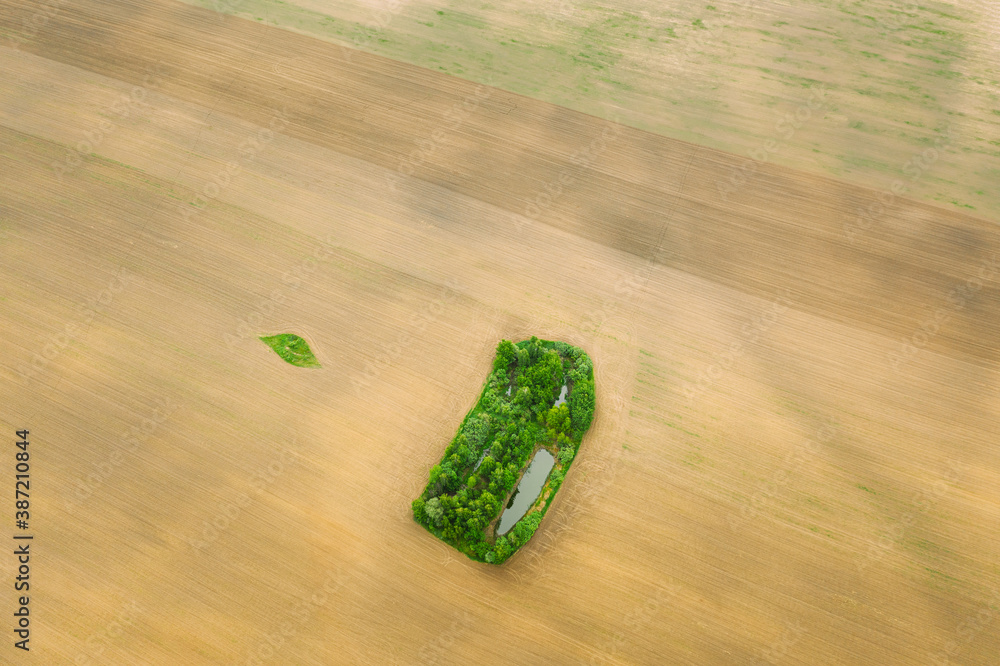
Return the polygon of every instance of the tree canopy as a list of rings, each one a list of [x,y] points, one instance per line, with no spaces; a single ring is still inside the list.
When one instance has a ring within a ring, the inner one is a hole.
[[[531,339],[517,343],[502,339],[498,345],[492,368],[476,405],[466,416],[438,464],[432,465],[424,492],[412,502],[414,519],[440,538],[477,560],[500,564],[531,538],[562,480],[592,420],[594,411],[593,365],[585,352],[565,343]],[[547,448],[558,460],[546,484],[551,490],[543,507],[536,504],[506,535],[495,536],[495,525],[526,466],[539,448]],[[554,404],[564,383],[568,390],[565,404]]]

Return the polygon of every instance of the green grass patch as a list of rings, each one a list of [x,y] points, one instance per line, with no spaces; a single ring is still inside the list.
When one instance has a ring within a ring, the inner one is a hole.
[[[282,359],[295,366],[308,368],[313,367],[321,367],[306,341],[297,335],[285,333],[272,336],[262,336],[258,338],[273,349]]]
[[[512,8],[489,3],[442,2],[432,6],[407,6],[379,28],[371,29],[372,9],[346,3],[323,3],[323,13],[295,5],[301,0],[242,0],[222,10],[248,18],[263,16],[286,28],[398,60],[528,96],[652,132],[732,152],[742,152],[748,136],[758,136],[765,120],[750,120],[735,108],[715,102],[740,96],[753,105],[766,107],[768,98],[787,99],[791,88],[808,85],[789,73],[815,77],[839,94],[859,102],[849,115],[876,129],[888,118],[925,118],[925,113],[944,117],[952,110],[947,101],[961,97],[973,109],[961,123],[972,133],[989,139],[997,121],[996,74],[973,48],[990,35],[977,10],[943,5],[901,13],[903,6],[860,9],[863,5],[815,3],[807,21],[757,12],[737,21],[724,6],[705,5],[700,24],[694,22],[697,7],[663,7],[663,21],[645,19],[637,6],[579,5],[574,12],[554,12],[543,4]],[[804,146],[782,159],[786,166],[802,168],[801,154],[820,157],[821,170],[858,182],[867,183],[873,174],[838,161],[835,140],[811,148]],[[973,170],[961,182],[942,189],[943,200],[975,201],[981,210],[996,208],[997,192],[983,170]],[[905,154],[917,146],[912,134],[883,131],[866,135],[867,146],[882,155]],[[996,158],[985,142],[976,142],[969,151],[988,161]],[[909,196],[936,201],[930,187],[915,188]],[[217,0],[183,0],[191,4],[218,10]],[[744,48],[761,37],[779,48]],[[973,199],[970,191],[984,188],[989,194]],[[885,30],[888,19],[901,24],[898,30]],[[685,65],[680,71],[670,61],[675,55]],[[816,63],[815,53],[823,53],[828,65]]]

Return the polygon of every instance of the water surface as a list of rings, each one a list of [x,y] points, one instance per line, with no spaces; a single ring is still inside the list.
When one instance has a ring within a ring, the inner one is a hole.
[[[535,502],[554,464],[554,458],[546,449],[539,449],[535,455],[518,485],[514,495],[502,515],[497,530],[497,534],[503,535],[515,525]]]

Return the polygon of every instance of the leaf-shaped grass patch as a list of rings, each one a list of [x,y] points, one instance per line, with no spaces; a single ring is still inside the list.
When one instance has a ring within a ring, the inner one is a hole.
[[[300,367],[321,367],[305,340],[299,336],[287,333],[270,336],[263,336],[258,338],[269,346],[283,359],[293,365]]]

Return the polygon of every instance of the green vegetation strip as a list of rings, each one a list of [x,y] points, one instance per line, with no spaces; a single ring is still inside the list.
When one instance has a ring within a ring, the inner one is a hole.
[[[532,339],[513,344],[509,339],[499,342],[492,370],[476,405],[466,416],[439,463],[431,468],[427,487],[412,504],[414,519],[435,535],[473,559],[500,565],[530,539],[559,488],[593,417],[595,401],[592,361],[585,352],[566,343]],[[495,534],[497,522],[523,473],[539,448],[546,448],[555,458],[555,464],[533,505],[510,531],[500,537]],[[568,388],[565,404],[554,406],[564,382]]]
[[[272,336],[263,336],[259,339],[269,346],[283,359],[293,365],[300,367],[321,367],[305,340],[295,334],[281,334]]]

